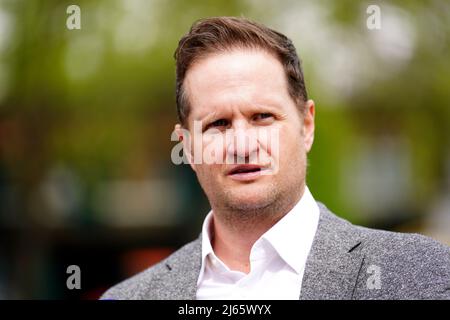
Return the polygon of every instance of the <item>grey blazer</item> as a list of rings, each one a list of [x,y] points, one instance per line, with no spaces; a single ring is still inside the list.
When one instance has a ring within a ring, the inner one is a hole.
[[[320,218],[318,228],[307,260],[299,299],[450,299],[450,248],[427,237],[416,234],[395,233],[356,226],[336,216],[319,202]],[[196,287],[201,265],[201,236],[159,263],[109,289],[100,299],[196,299]]]

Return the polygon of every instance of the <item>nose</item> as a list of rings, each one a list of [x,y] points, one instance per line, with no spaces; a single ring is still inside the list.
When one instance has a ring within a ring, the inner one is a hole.
[[[233,125],[232,130],[227,130],[227,157],[237,158],[239,163],[239,159],[243,160],[252,158],[255,155],[257,155],[259,148],[256,130],[249,125],[245,121],[240,121]]]

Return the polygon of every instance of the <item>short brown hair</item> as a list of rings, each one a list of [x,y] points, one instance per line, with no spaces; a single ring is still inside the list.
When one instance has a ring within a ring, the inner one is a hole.
[[[189,32],[180,39],[179,43],[174,55],[176,60],[176,97],[177,111],[180,122],[184,125],[190,111],[189,101],[183,86],[185,76],[190,66],[195,62],[209,54],[217,52],[221,52],[236,48],[262,49],[274,54],[283,65],[288,81],[288,89],[289,93],[303,114],[304,103],[307,99],[307,94],[301,64],[295,48],[291,40],[284,35],[267,27],[244,18],[230,17],[215,17],[198,20],[194,23]]]

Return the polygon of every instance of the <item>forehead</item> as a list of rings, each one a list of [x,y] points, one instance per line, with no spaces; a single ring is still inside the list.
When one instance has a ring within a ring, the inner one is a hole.
[[[260,49],[235,49],[231,51],[212,54],[201,59],[191,66],[185,77],[185,89],[191,106],[190,117],[197,118],[204,114],[235,106],[251,106],[268,105],[272,107],[285,105],[287,100],[292,101],[289,96],[285,72],[279,60],[272,54]]]

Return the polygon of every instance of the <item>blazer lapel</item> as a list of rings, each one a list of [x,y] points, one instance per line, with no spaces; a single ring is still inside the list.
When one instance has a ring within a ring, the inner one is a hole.
[[[196,300],[197,281],[199,276],[201,265],[201,237],[183,247],[168,258],[160,267],[163,271],[152,277],[152,281],[149,283],[143,299],[172,300]]]
[[[320,218],[318,228],[306,263],[304,276],[303,277],[300,298],[308,300],[313,299],[352,299],[364,257],[362,250],[363,245],[362,241],[358,236],[357,230],[348,222],[336,216],[332,213],[322,204],[318,202],[320,210]]]

